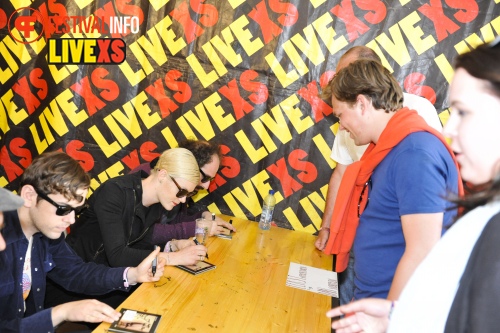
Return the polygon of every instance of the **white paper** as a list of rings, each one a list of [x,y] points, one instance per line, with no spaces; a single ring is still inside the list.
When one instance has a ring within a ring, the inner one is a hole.
[[[337,273],[332,271],[317,268],[309,266],[291,262],[290,265],[286,283],[287,286],[299,289],[305,290],[338,298],[338,286]]]

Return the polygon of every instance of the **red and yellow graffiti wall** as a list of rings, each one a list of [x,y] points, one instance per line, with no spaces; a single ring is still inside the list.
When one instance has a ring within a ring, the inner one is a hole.
[[[276,222],[279,226],[313,233],[319,228],[329,179],[335,163],[329,158],[338,124],[328,103],[318,97],[321,87],[333,74],[339,57],[353,45],[367,45],[376,51],[407,92],[425,97],[434,104],[443,122],[448,118],[447,88],[452,75],[452,60],[457,55],[500,35],[500,0],[309,0],[147,0],[1,0],[0,6],[0,185],[16,191],[22,172],[36,156],[46,151],[61,150],[78,160],[92,178],[91,191],[108,179],[126,173],[186,138],[197,138],[221,143],[225,158],[209,192],[200,193],[194,198],[212,211],[256,220],[260,216],[262,199],[271,188],[277,191]]]

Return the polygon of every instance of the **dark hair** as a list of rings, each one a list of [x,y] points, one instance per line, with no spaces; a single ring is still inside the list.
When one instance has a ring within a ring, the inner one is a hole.
[[[378,62],[366,59],[358,59],[339,71],[330,83],[332,94],[337,100],[353,104],[356,102],[358,95],[363,95],[370,99],[373,105],[377,109],[382,109],[388,112],[393,112],[403,108],[403,95],[402,90],[399,84],[390,72]]]
[[[500,99],[500,39],[497,38],[492,44],[484,44],[469,52],[457,56],[454,62],[455,69],[462,68],[469,74],[476,78],[484,81],[485,90]],[[465,208],[464,213],[493,200],[498,199],[500,195],[500,172],[497,172],[489,183],[471,188],[469,192],[465,197],[452,199],[452,201]],[[497,164],[500,165],[500,160]]]
[[[34,159],[31,164],[24,172],[21,178],[19,189],[20,191],[24,185],[31,185],[46,194],[61,194],[67,199],[81,201],[85,198],[77,194],[78,190],[89,188],[90,182],[90,177],[83,169],[78,162],[68,155],[62,152],[56,151],[41,154]]]
[[[213,155],[217,155],[219,158],[219,160],[222,160],[222,155],[220,149],[220,145],[212,143],[208,141],[202,140],[197,140],[187,139],[180,142],[178,147],[187,149],[192,152],[200,168],[206,164],[211,162],[213,158]]]

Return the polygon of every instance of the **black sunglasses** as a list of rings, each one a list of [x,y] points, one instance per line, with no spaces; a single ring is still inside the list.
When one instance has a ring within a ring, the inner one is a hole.
[[[86,202],[82,205],[77,207],[73,207],[69,205],[60,205],[55,202],[49,197],[46,194],[35,188],[36,193],[43,199],[57,208],[56,211],[56,215],[60,216],[64,216],[69,214],[73,211],[75,211],[75,216],[79,215],[86,210],[89,206]]]
[[[201,183],[204,183],[213,181],[215,179],[215,175],[214,177],[206,175],[202,170],[200,167],[199,170],[202,176]]]
[[[176,195],[177,198],[181,198],[185,196],[188,197],[190,197],[194,195],[199,191],[195,190],[191,192],[190,192],[187,190],[180,187],[179,185],[172,176],[169,176],[174,183],[178,189],[178,191]]]
[[[365,183],[360,195],[358,202],[357,213],[358,219],[366,209],[367,205],[368,207],[369,200],[369,196],[368,196],[365,204],[363,209],[361,211],[361,207],[363,199],[364,193],[370,184],[371,187],[371,178],[369,178],[369,180]]]

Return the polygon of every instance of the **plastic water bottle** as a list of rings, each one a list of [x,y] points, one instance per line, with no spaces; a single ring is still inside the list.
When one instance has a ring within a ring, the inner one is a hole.
[[[264,199],[263,205],[262,212],[259,223],[259,228],[262,230],[269,230],[271,226],[271,222],[273,217],[274,208],[276,203],[276,200],[274,196],[275,191],[270,189],[269,193]]]

